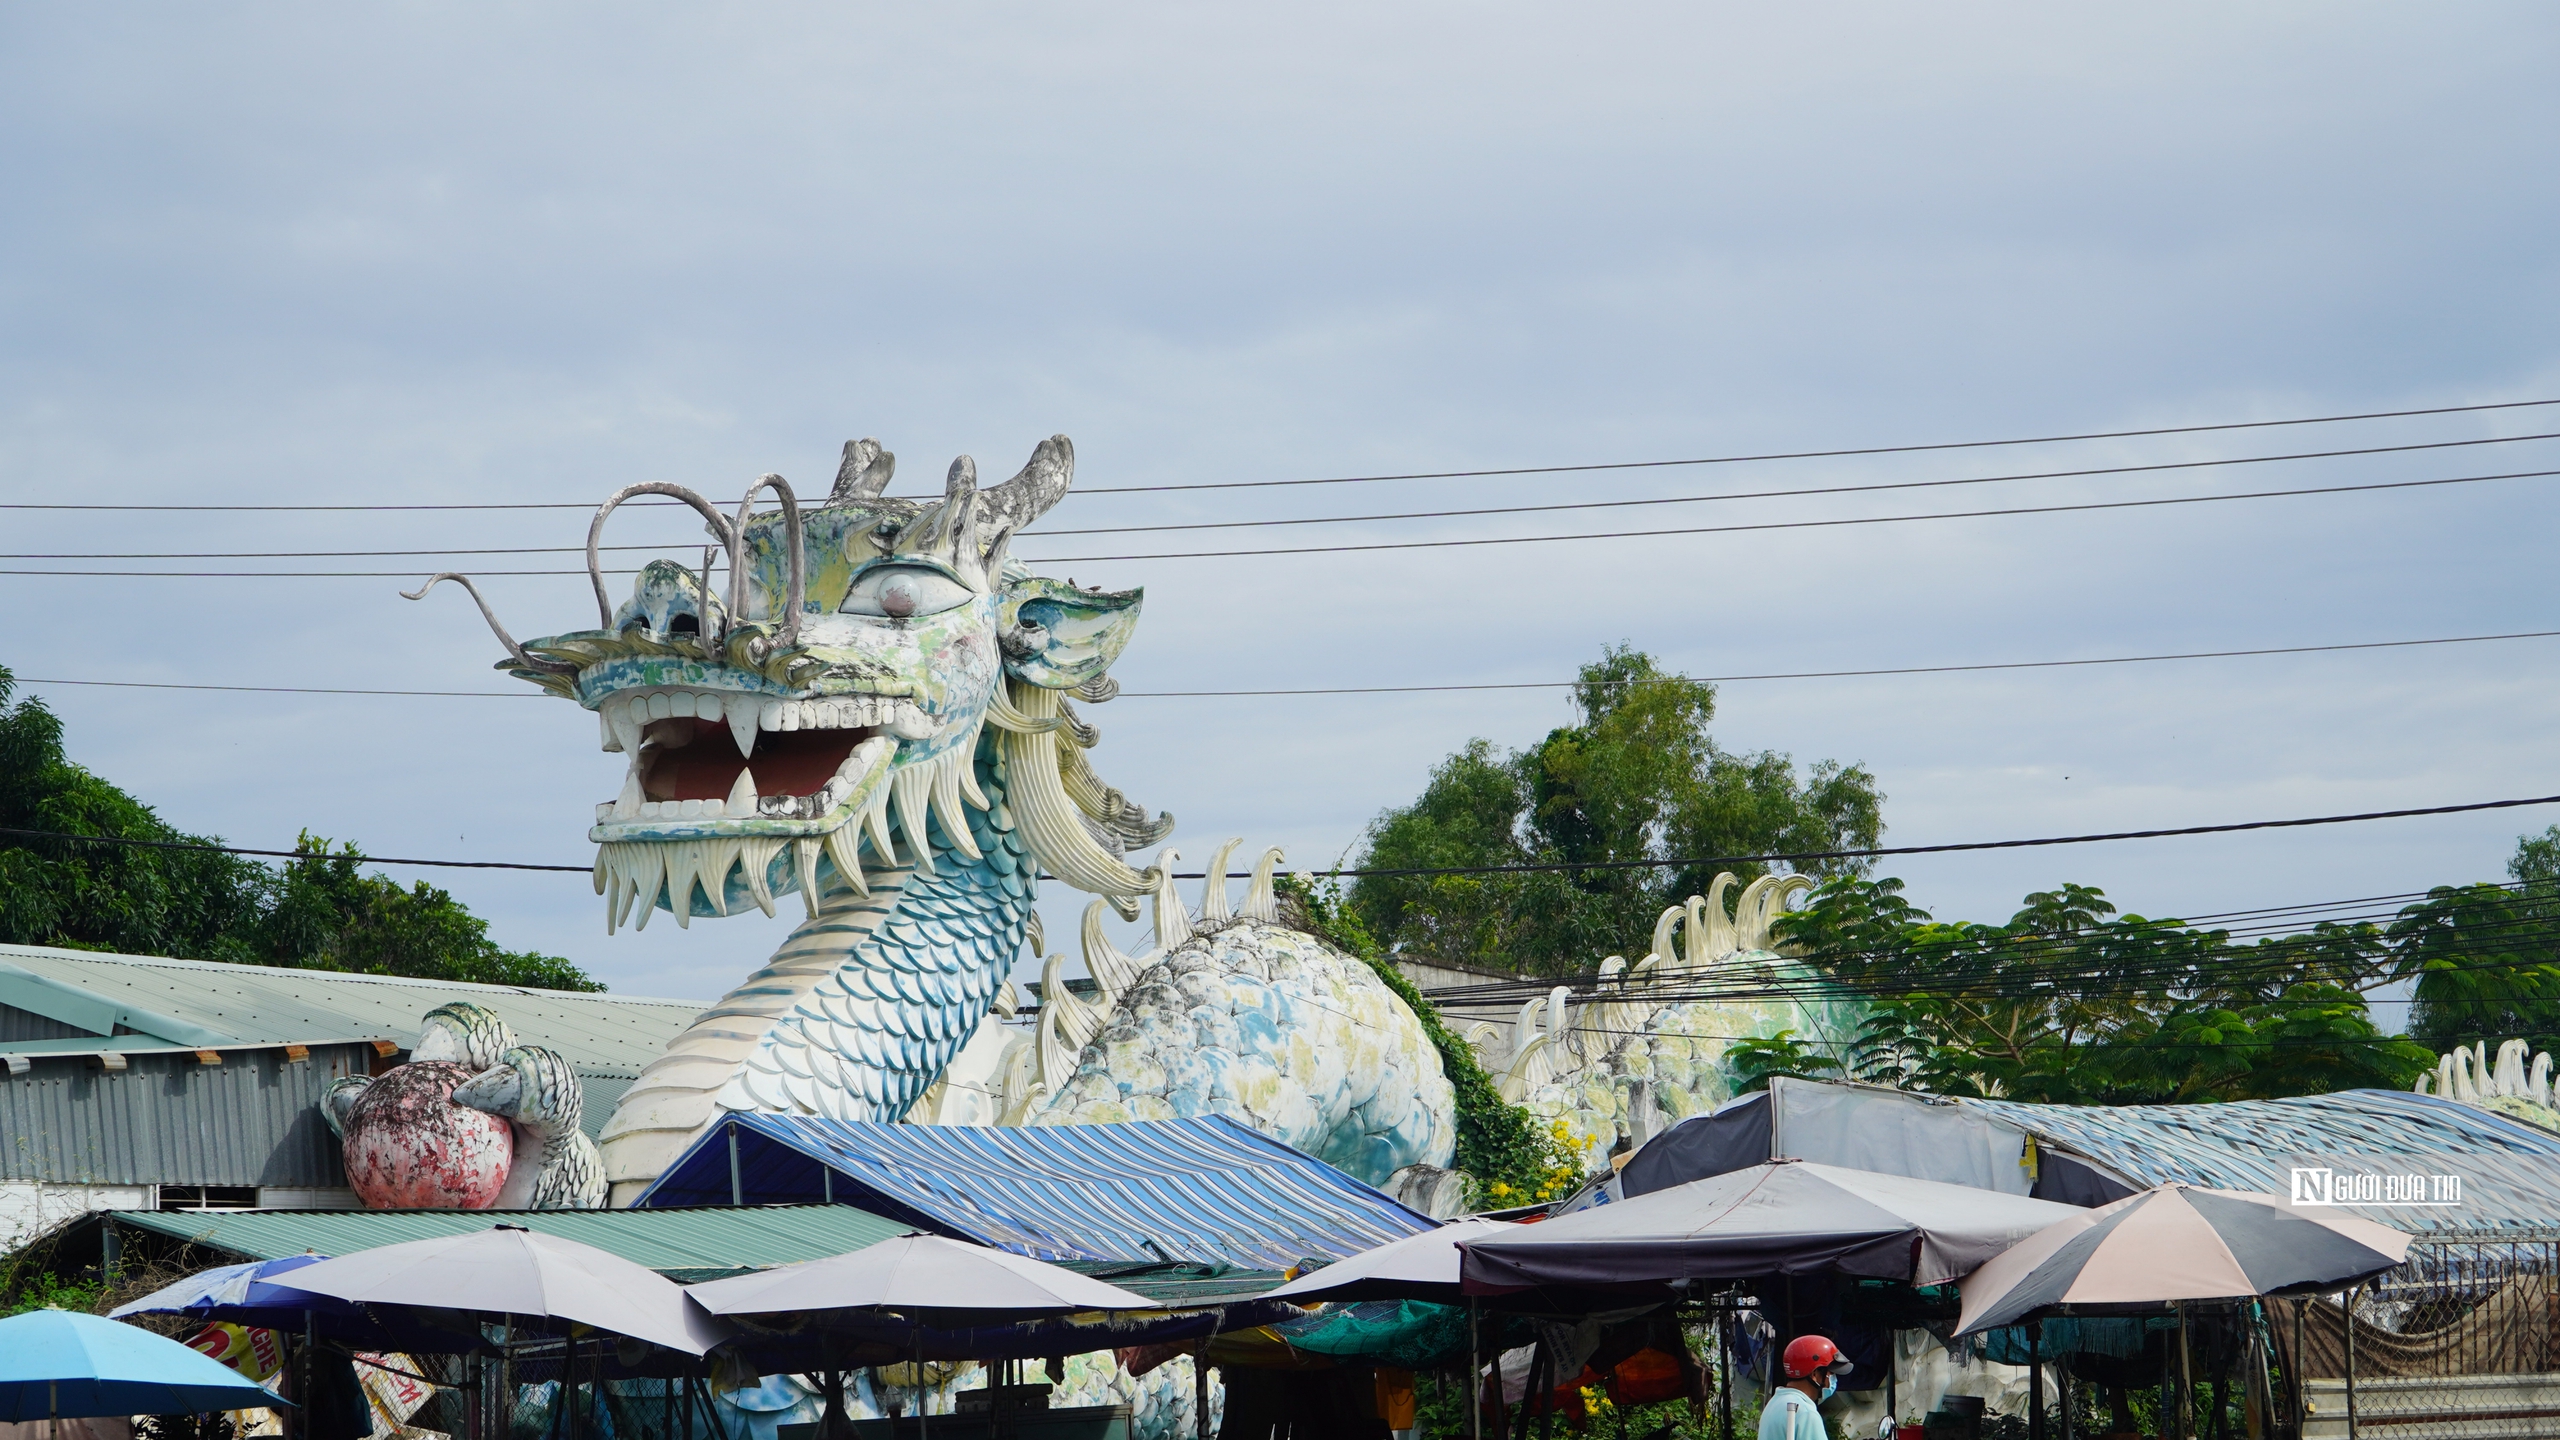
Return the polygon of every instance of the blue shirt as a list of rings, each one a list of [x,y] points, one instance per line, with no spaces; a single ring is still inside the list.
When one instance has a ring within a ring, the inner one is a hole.
[[[1762,1412],[1757,1440],[1828,1440],[1828,1429],[1815,1402],[1799,1390],[1787,1385],[1776,1390]]]

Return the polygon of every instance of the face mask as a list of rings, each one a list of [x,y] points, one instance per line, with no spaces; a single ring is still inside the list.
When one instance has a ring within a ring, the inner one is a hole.
[[[1836,1393],[1837,1387],[1836,1379],[1826,1373],[1818,1398],[1818,1402],[1827,1402]]]

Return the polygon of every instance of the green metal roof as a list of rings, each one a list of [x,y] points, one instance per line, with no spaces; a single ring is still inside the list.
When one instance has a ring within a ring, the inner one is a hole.
[[[384,1245],[467,1233],[505,1223],[587,1244],[648,1267],[682,1283],[721,1278],[755,1269],[843,1254],[909,1232],[914,1228],[847,1205],[802,1205],[649,1210],[449,1211],[106,1211],[113,1221],[258,1261],[311,1252],[335,1256]]]
[[[495,1009],[524,1040],[556,1049],[584,1073],[608,1069],[635,1076],[705,1008],[702,1002],[548,990],[0,944],[0,1002],[101,1038],[0,1042],[0,1052],[247,1047],[386,1039],[409,1049],[428,1010],[456,1000],[471,999]]]
[[[1224,1265],[1211,1266],[1181,1263],[1136,1263],[1121,1261],[1064,1261],[1062,1267],[1132,1291],[1173,1308],[1200,1307],[1255,1298],[1286,1282],[1286,1272],[1242,1269]]]

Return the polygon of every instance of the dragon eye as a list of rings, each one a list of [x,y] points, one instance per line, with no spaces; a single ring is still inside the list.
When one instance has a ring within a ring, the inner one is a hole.
[[[939,614],[972,600],[974,593],[964,585],[932,568],[910,565],[887,565],[868,570],[856,580],[839,609],[844,613],[907,619]]]

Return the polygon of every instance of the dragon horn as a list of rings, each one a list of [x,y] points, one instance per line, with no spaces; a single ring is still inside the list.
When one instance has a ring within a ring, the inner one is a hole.
[[[1026,465],[1012,478],[981,493],[982,506],[992,522],[990,532],[1000,523],[1008,533],[1028,527],[1066,495],[1072,480],[1074,457],[1071,441],[1065,435],[1054,435],[1036,448]]]
[[[846,441],[838,474],[828,504],[843,505],[877,498],[884,492],[894,473],[895,457],[874,438]]]

